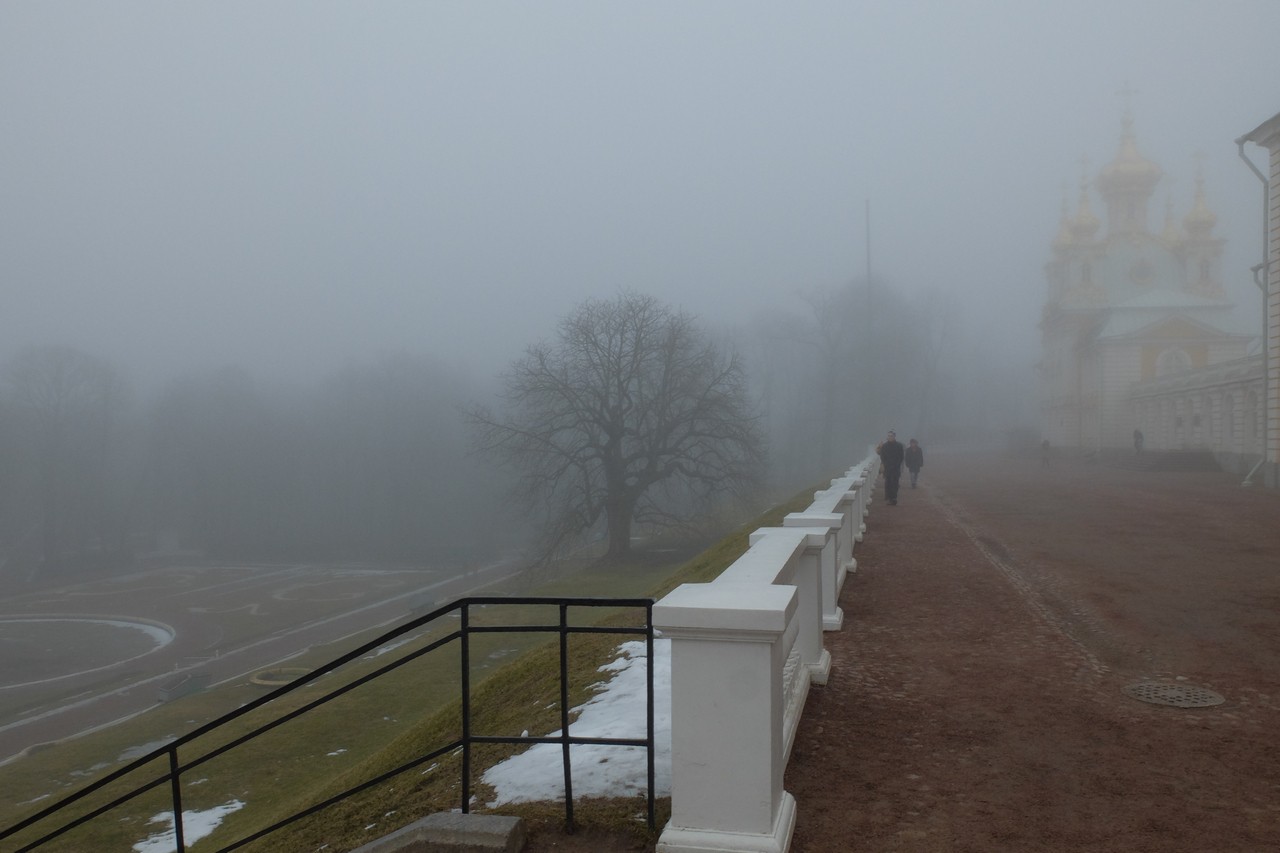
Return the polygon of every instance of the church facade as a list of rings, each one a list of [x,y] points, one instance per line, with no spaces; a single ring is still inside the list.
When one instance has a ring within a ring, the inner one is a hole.
[[[1093,454],[1131,451],[1140,432],[1147,450],[1211,450],[1243,458],[1262,451],[1263,420],[1261,359],[1249,353],[1256,336],[1232,331],[1232,305],[1223,288],[1220,269],[1223,241],[1212,233],[1217,220],[1207,203],[1202,175],[1198,176],[1191,208],[1179,219],[1168,202],[1158,229],[1151,223],[1152,198],[1164,172],[1140,153],[1130,116],[1124,116],[1118,152],[1091,183],[1083,177],[1074,213],[1065,205],[1046,271],[1048,294],[1041,321],[1042,357],[1039,367],[1043,394],[1043,435],[1053,446]],[[1094,213],[1092,190],[1096,190],[1105,222]]]

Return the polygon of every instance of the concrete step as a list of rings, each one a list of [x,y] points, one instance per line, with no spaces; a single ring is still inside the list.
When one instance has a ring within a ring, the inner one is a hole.
[[[448,812],[432,814],[357,849],[352,853],[496,853],[519,853],[524,848],[526,832],[523,820],[515,817]]]

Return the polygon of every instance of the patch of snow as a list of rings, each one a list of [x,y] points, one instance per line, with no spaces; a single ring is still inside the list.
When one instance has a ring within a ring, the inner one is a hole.
[[[212,833],[226,816],[244,807],[244,803],[238,799],[203,811],[185,809],[182,813],[184,843],[188,846]],[[161,812],[150,818],[149,823],[167,824],[168,828],[132,845],[134,853],[172,853],[176,848],[176,835],[172,812]]]
[[[373,659],[390,652],[418,638],[414,636],[411,637],[404,637],[399,640],[380,647],[371,654],[365,656],[362,660],[368,660]]]
[[[618,646],[618,658],[600,668],[614,677],[595,686],[597,694],[570,713],[578,714],[569,731],[574,737],[643,738],[645,734],[645,687],[646,675],[645,642],[631,641]],[[488,770],[481,779],[495,789],[495,797],[488,807],[521,802],[556,801],[564,798],[561,746],[554,744],[537,744]],[[645,792],[647,771],[644,748],[576,744],[569,749],[575,796],[621,796]],[[670,794],[671,709],[670,690],[670,640],[654,641],[655,738],[655,797]],[[559,736],[559,730],[547,736]]]
[[[149,753],[172,742],[175,738],[171,735],[160,739],[126,749],[117,757],[117,762],[131,761]]]
[[[82,777],[91,775],[109,766],[106,762],[101,762],[96,764],[95,764],[85,770],[74,770],[69,772],[69,775],[73,777]]]

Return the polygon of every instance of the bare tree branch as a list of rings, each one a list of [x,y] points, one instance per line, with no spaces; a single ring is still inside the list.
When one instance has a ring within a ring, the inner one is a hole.
[[[742,495],[757,484],[764,456],[756,414],[752,409],[742,362],[711,343],[690,316],[669,309],[646,295],[624,294],[610,301],[589,300],[563,320],[554,343],[534,345],[504,373],[506,412],[501,417],[480,406],[468,411],[475,449],[507,463],[519,472],[518,498],[544,515],[548,546],[559,545],[605,522],[611,558],[629,552],[633,520],[664,526],[683,522],[694,504],[718,495]]]

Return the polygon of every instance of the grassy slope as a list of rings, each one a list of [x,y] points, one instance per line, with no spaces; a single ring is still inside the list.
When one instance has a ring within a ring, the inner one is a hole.
[[[212,849],[456,739],[460,731],[459,672],[453,655],[433,654],[369,684],[191,772],[184,780],[184,809],[208,808],[237,798],[248,804],[195,849]],[[261,688],[242,685],[182,699],[92,736],[61,744],[0,771],[0,825],[7,825],[53,800],[23,803],[42,791],[61,796],[119,763],[119,755],[130,747],[186,731],[261,694]],[[426,814],[459,807],[460,771],[456,757],[446,756],[432,765],[416,768],[244,848],[278,851],[343,850],[364,844]],[[501,634],[476,638],[473,662],[473,732],[502,735],[552,731],[560,728],[557,649],[547,635]],[[531,594],[557,596],[660,597],[681,583],[711,581],[746,550],[749,533],[759,527],[780,525],[782,516],[809,506],[811,490],[754,519],[684,564],[638,559],[627,566],[590,566],[562,576],[544,578]],[[46,849],[124,849],[154,829],[146,820],[168,807],[164,789],[112,812]],[[570,707],[582,704],[624,635],[573,635],[570,644]],[[643,835],[643,802],[576,803],[579,825],[630,826]],[[325,681],[354,678],[386,660],[353,663],[350,673],[336,673],[288,698],[289,705],[299,703],[335,685]],[[503,810],[522,814],[534,824],[558,824],[563,818],[562,804],[543,804]],[[512,753],[511,746],[479,748],[471,778],[478,780],[484,768]],[[342,651],[320,648],[289,664],[315,667]],[[264,712],[216,734],[219,743],[269,718]],[[604,624],[640,624],[640,613],[610,613]],[[214,745],[211,741],[183,754],[183,760]],[[483,803],[486,791],[472,789]]]

